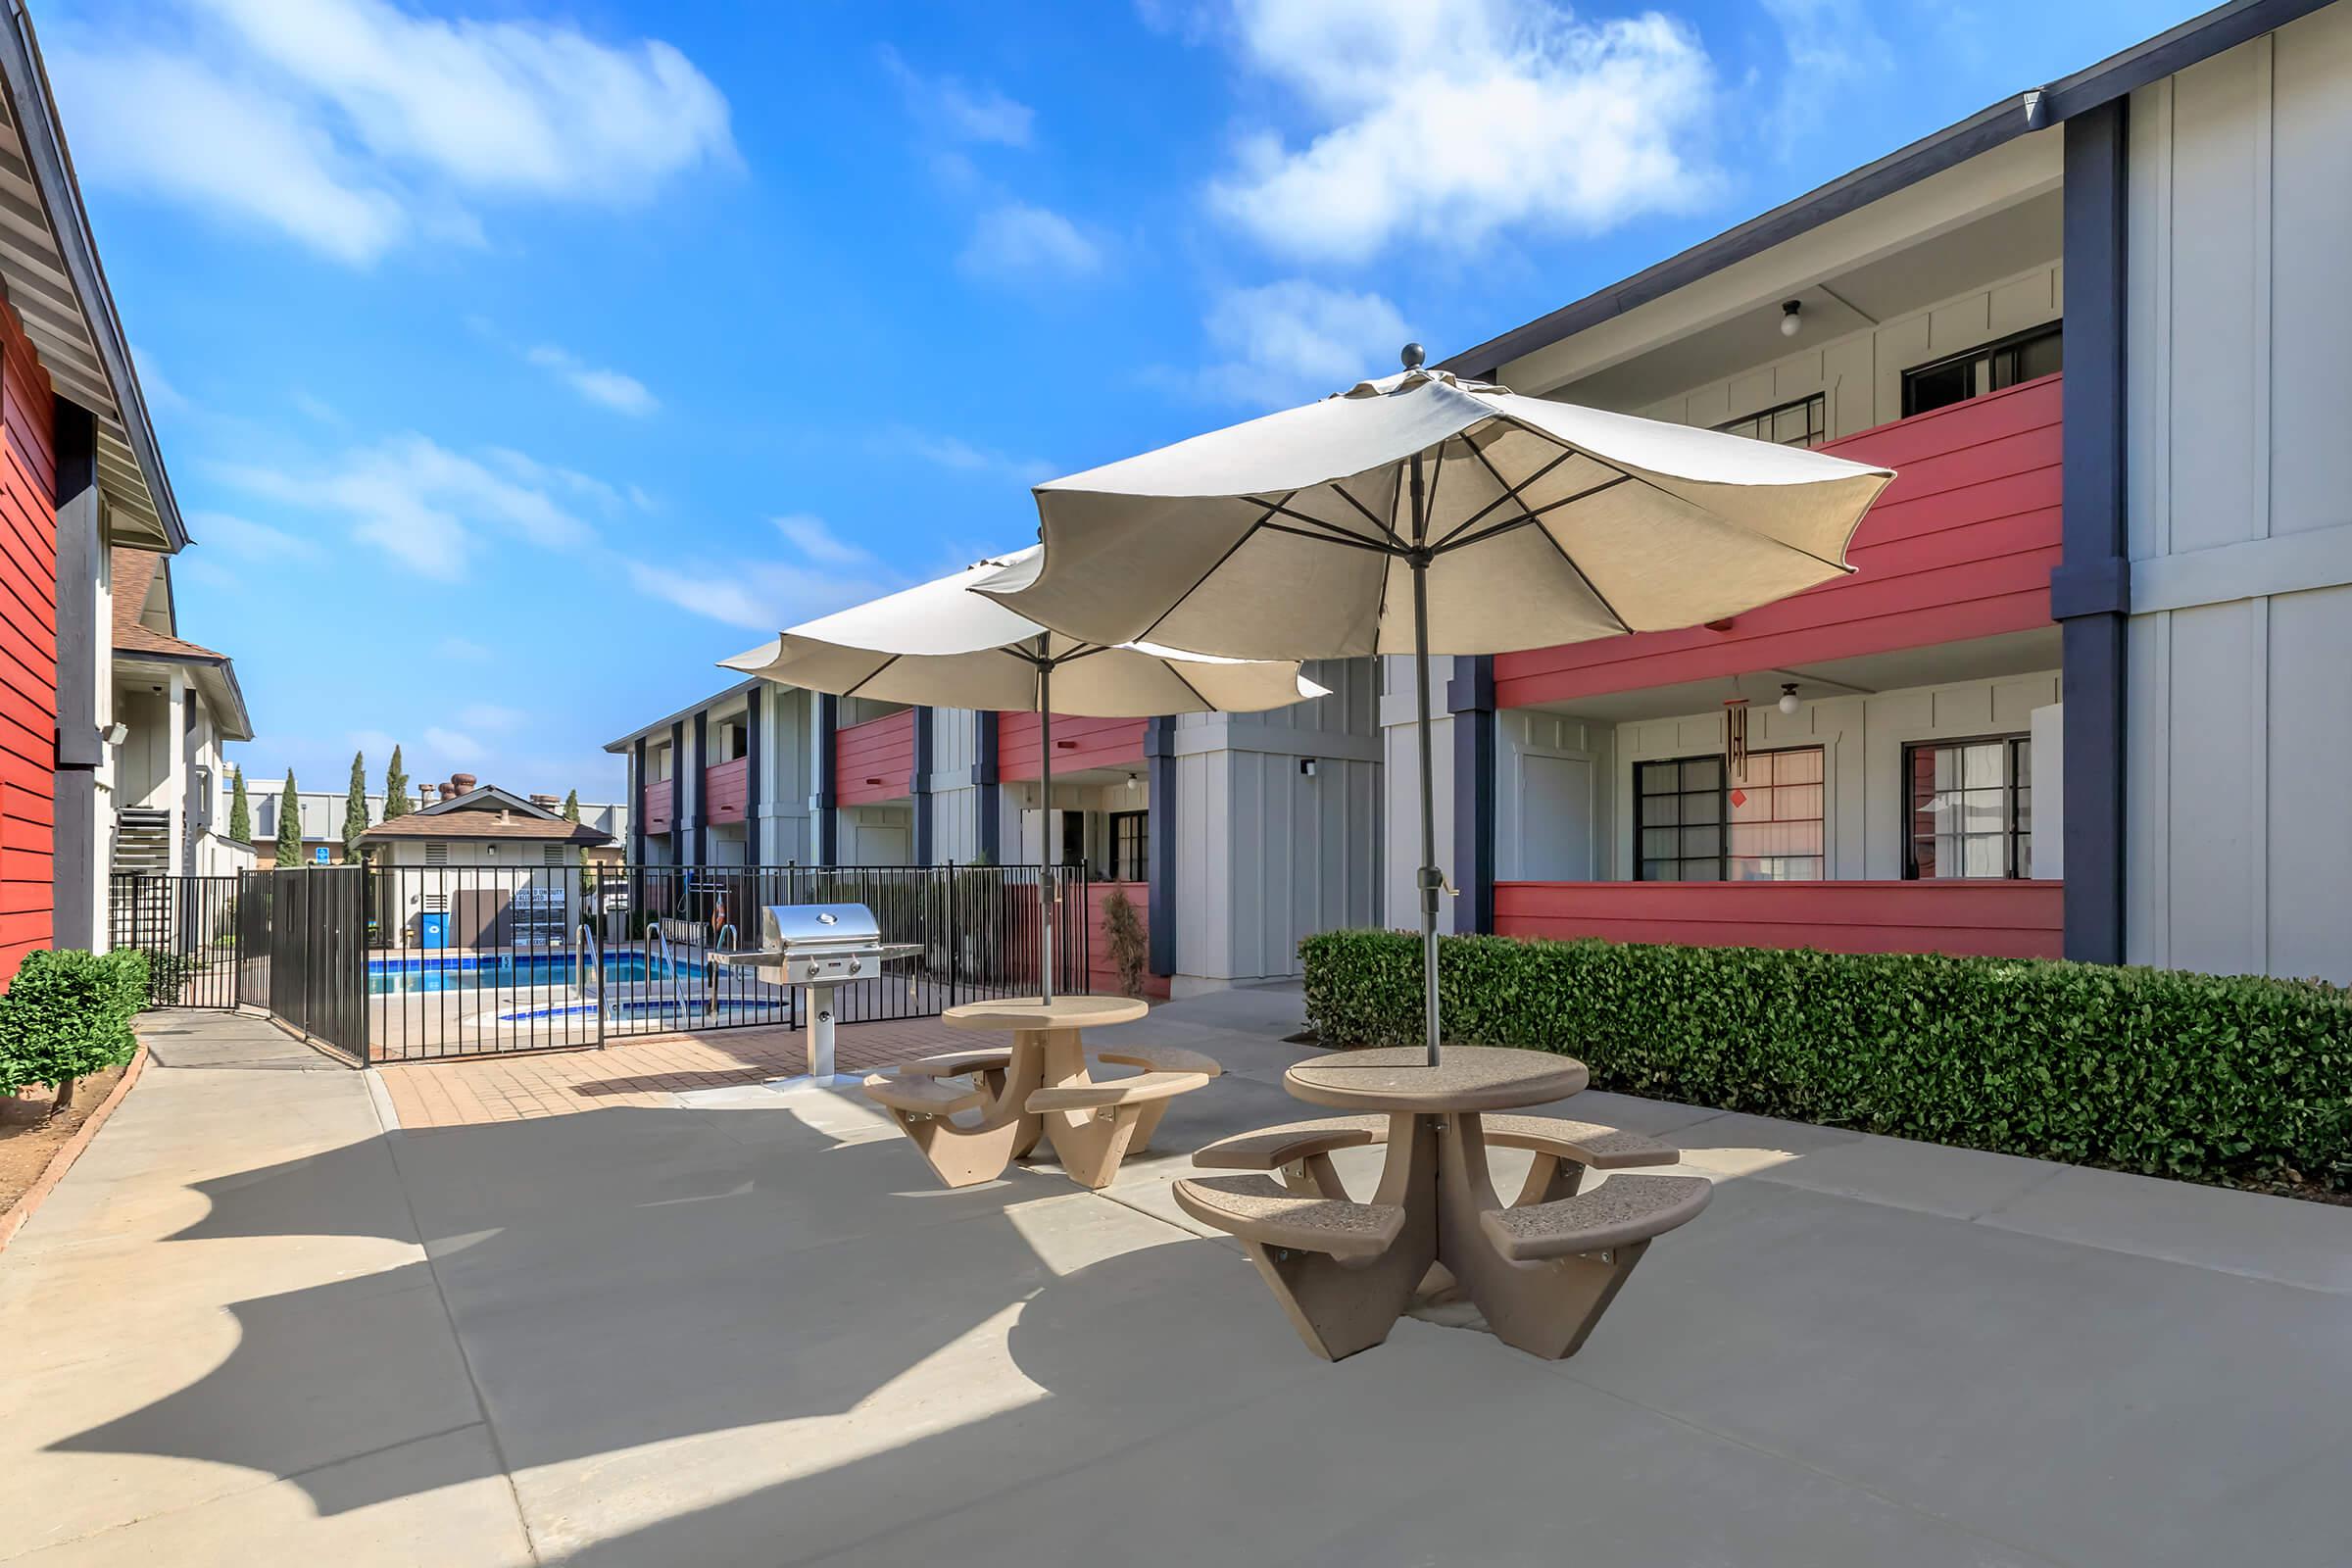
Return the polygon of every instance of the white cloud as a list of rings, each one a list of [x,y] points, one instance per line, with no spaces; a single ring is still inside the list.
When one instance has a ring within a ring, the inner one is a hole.
[[[1388,373],[1396,367],[1396,353],[1410,334],[1396,306],[1378,293],[1357,293],[1294,279],[1259,286],[1225,290],[1212,301],[1204,319],[1205,334],[1220,360],[1191,378],[1196,391],[1212,399],[1269,407],[1285,406],[1341,391],[1367,377]]]
[[[462,768],[471,760],[479,756],[484,750],[478,741],[465,733],[438,726],[427,726],[422,735],[428,749],[427,756],[437,763],[445,763]]]
[[[322,554],[315,540],[224,513],[208,511],[191,514],[187,520],[190,532],[197,545],[249,561],[283,563],[290,560],[314,560]]]
[[[528,350],[526,356],[531,364],[549,370],[587,401],[636,417],[654,413],[661,405],[643,382],[620,371],[588,365],[569,352],[551,344],[541,344]]]
[[[946,133],[960,140],[1026,148],[1030,143],[1035,111],[992,86],[971,86],[953,76],[929,78],[912,70],[896,51],[885,46],[882,62],[917,114]]]
[[[347,452],[321,470],[300,475],[253,466],[224,466],[219,470],[229,483],[270,500],[341,514],[353,536],[421,574],[450,580],[461,576],[470,557],[484,547],[484,536],[508,535],[550,550],[574,550],[594,543],[594,532],[551,492],[551,480],[514,477],[442,447],[422,435],[407,434]],[[539,469],[542,475],[560,475],[567,470]]]
[[[978,446],[955,436],[935,434],[901,426],[889,429],[881,436],[878,450],[885,454],[909,455],[943,468],[959,472],[993,474],[1031,484],[1054,475],[1055,466],[1040,459],[1020,457]]]
[[[1273,129],[1246,136],[1234,172],[1211,186],[1210,203],[1273,249],[1300,257],[1360,263],[1400,238],[1455,251],[1474,247],[1505,227],[1524,225],[1559,231],[1598,231],[1647,212],[1688,210],[1711,188],[1700,147],[1714,83],[1712,66],[1694,32],[1657,12],[1586,24],[1553,0],[1235,0],[1232,36],[1243,60],[1296,99],[1317,126],[1301,145]]]
[[[820,518],[810,514],[797,514],[775,517],[772,522],[786,541],[810,561],[821,565],[844,567],[865,567],[873,564],[875,558],[868,551],[841,539]]]
[[[765,634],[901,588],[906,584],[879,570],[869,572],[820,570],[777,561],[679,568],[632,561],[627,566],[632,580],[642,593],[725,624]]]
[[[299,388],[291,393],[291,400],[296,409],[318,423],[339,430],[348,428],[348,422],[339,411],[322,399]]]
[[[1893,52],[1873,24],[1870,8],[1859,0],[1761,0],[1765,10],[1780,26],[1790,69],[1769,122],[1784,157],[1803,137],[1824,124],[1840,103],[1848,102],[1857,85],[1868,78],[1893,72]]]
[[[333,259],[361,265],[416,235],[479,242],[479,221],[465,204],[478,199],[622,203],[640,200],[686,169],[735,160],[725,98],[680,52],[658,40],[607,45],[566,24],[416,18],[381,0],[194,0],[195,23],[167,44],[151,42],[152,24],[133,36],[78,35],[50,52],[85,176],[150,192],[280,231]]]
[[[529,715],[520,710],[489,703],[473,703],[459,709],[456,718],[469,730],[496,733],[508,733],[519,729],[527,722]]]
[[[470,638],[453,634],[442,637],[436,645],[437,651],[445,658],[458,662],[480,662],[489,661],[494,653],[488,646]]]
[[[1052,210],[1012,201],[982,213],[958,263],[967,273],[1005,281],[1048,282],[1089,275],[1099,269],[1103,259],[1101,245],[1066,218]]]
[[[168,380],[147,353],[137,345],[132,345],[131,352],[135,376],[149,408],[157,411],[181,412],[191,407],[190,401],[172,383]]]

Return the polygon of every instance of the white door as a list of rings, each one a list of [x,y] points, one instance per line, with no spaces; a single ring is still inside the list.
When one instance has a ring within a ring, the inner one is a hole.
[[[1534,881],[1585,881],[1592,879],[1592,763],[1585,759],[1524,754],[1521,759],[1520,861],[1514,879]]]

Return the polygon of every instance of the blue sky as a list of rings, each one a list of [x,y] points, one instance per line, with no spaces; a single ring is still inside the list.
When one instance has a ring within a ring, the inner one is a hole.
[[[196,546],[176,564],[182,634],[234,654],[259,735],[238,753],[249,773],[339,789],[356,747],[377,780],[395,738],[415,778],[466,770],[514,788],[616,797],[622,773],[600,744],[724,684],[711,662],[785,625],[1034,539],[1028,485],[1384,371],[1406,336],[1442,355],[1522,322],[2008,94],[2067,73],[2194,14],[2194,4],[1800,0],[1570,10],[1539,0],[1249,0],[987,6],[387,4],[380,0],[194,0],[143,5],[59,3],[35,11],[94,225]]]

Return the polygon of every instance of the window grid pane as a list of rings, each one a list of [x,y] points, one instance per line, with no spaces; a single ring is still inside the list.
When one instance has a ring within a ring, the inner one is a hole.
[[[1906,757],[1910,815],[1906,876],[1915,879],[2002,879],[2031,877],[2031,742],[2022,736],[1911,746]]]
[[[1824,753],[1820,747],[1750,754],[1747,783],[1734,788],[1728,796],[1732,821],[1726,876],[1735,881],[1817,881],[1826,876]]]
[[[1717,756],[1643,762],[1636,764],[1636,826],[1637,879],[1646,881],[1709,881],[1723,878],[1722,839],[1724,814],[1722,795],[1723,760]]]

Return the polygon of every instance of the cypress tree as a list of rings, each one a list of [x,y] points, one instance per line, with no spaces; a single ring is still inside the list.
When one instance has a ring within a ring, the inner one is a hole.
[[[580,820],[580,808],[576,788],[568,792],[562,809],[562,816],[565,821],[577,824]]]
[[[385,802],[382,814],[384,820],[388,821],[409,813],[411,808],[408,790],[408,779],[404,769],[401,748],[396,745],[388,766],[385,783]]]
[[[232,770],[232,794],[229,811],[227,832],[231,841],[248,845],[252,842],[251,818],[245,779],[240,764]]]
[[[281,794],[278,808],[274,864],[280,867],[296,867],[302,863],[302,839],[299,800],[294,774],[289,769]]]
[[[364,754],[355,751],[350,772],[345,815],[342,834],[346,862],[356,863],[361,858],[360,840],[369,826],[367,809]]]

